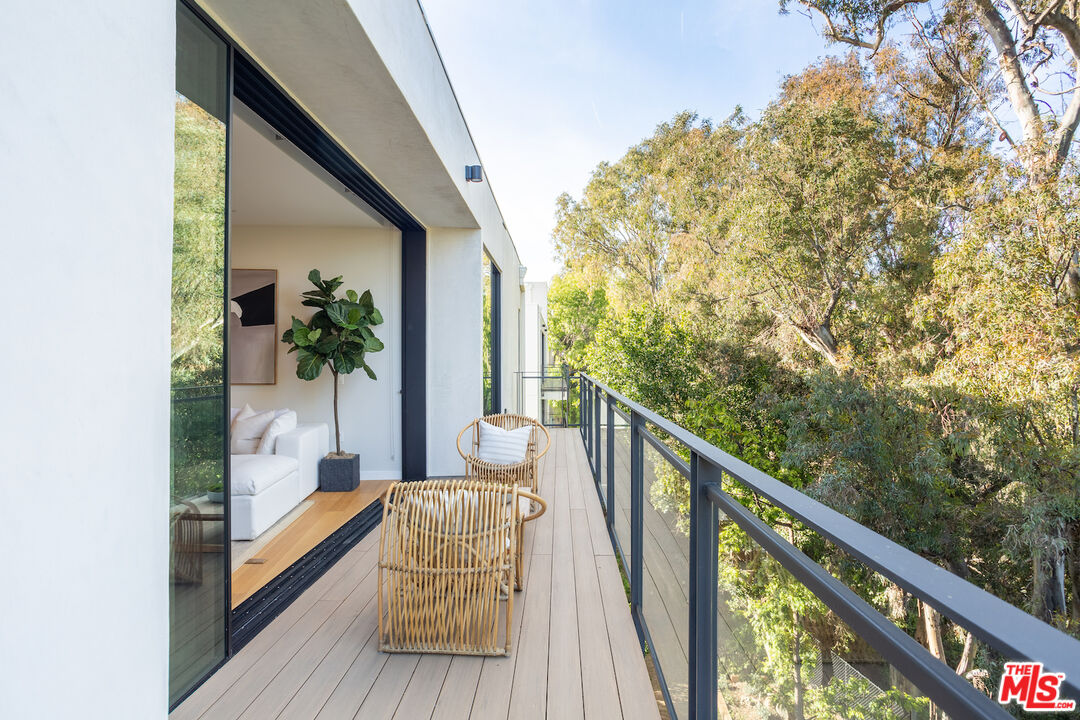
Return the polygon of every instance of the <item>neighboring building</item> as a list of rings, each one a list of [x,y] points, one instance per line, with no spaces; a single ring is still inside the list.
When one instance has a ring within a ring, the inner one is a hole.
[[[517,412],[536,417],[542,417],[541,398],[541,379],[551,366],[552,362],[547,341],[547,298],[548,284],[544,282],[523,282],[521,349],[519,353],[522,359],[520,372],[517,381]]]
[[[252,480],[251,496],[230,498],[229,408],[294,409],[303,425],[333,426],[328,373],[311,383],[295,378],[296,360],[278,340],[293,316],[310,316],[299,300],[311,268],[344,277],[345,288],[370,289],[386,321],[376,332],[387,348],[367,356],[378,381],[353,373],[341,385],[342,446],[360,454],[364,481],[461,475],[456,432],[483,410],[482,260],[510,281],[495,285],[490,305],[498,408],[509,405],[519,369],[520,261],[489,184],[475,175],[480,159],[418,2],[363,1],[119,0],[105,4],[19,5],[7,8],[0,43],[5,118],[0,123],[0,199],[5,281],[2,285],[17,346],[2,361],[7,394],[2,436],[15,456],[3,478],[0,536],[8,582],[0,598],[0,645],[7,659],[0,677],[0,717],[161,717],[265,623],[251,618],[280,611],[271,585],[237,594],[242,566],[232,568],[222,540],[241,512],[260,529],[261,479]],[[205,497],[223,482],[225,503],[214,506]],[[274,270],[270,275],[237,275],[239,269]],[[304,497],[275,499],[286,510]],[[330,559],[305,570],[314,578]]]

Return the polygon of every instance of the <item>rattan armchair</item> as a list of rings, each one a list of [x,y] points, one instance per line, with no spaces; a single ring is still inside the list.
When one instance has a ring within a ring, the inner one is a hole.
[[[539,472],[539,460],[548,452],[551,443],[550,434],[544,426],[532,417],[506,413],[486,416],[473,421],[460,432],[457,441],[458,452],[466,460],[466,479],[482,482],[503,484],[529,488],[534,494],[538,494]],[[520,463],[508,464],[491,463],[478,458],[480,419],[508,431],[529,426],[533,428],[524,460]],[[523,569],[524,525],[518,525],[517,552],[515,558],[515,590],[523,589]],[[468,455],[462,447],[462,438],[471,430],[471,438]]]
[[[537,495],[517,486],[461,480],[434,480],[393,484],[386,494],[379,549],[378,580],[379,650],[386,652],[444,653],[474,655],[508,655],[512,646],[511,627],[514,594],[508,587],[515,582],[518,529],[522,523],[542,514],[547,505]],[[524,515],[525,501],[539,503],[539,511]]]
[[[466,463],[466,475],[477,480],[517,485],[527,487],[534,493],[538,493],[538,462],[550,449],[551,441],[550,434],[544,426],[533,418],[516,414],[505,413],[485,416],[469,423],[459,434],[457,440],[457,450]],[[505,430],[512,430],[524,427],[533,427],[525,458],[521,463],[502,465],[484,462],[477,457],[479,446],[479,423],[482,420]],[[467,432],[472,434],[468,446],[468,453],[462,446],[462,441]]]

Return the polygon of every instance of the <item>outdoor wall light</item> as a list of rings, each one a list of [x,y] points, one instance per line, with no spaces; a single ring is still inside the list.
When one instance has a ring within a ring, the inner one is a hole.
[[[468,165],[466,168],[466,178],[467,182],[482,182],[483,180],[482,165]]]

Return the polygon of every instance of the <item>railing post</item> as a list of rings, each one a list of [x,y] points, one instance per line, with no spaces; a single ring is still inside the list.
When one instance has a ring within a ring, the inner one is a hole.
[[[631,610],[634,615],[640,617],[642,598],[643,534],[643,504],[644,500],[643,481],[643,446],[644,440],[640,432],[644,425],[643,419],[631,408],[630,441],[631,501],[631,565],[630,569]]]
[[[613,501],[614,493],[614,467],[615,463],[614,456],[615,443],[614,438],[614,423],[615,413],[612,399],[610,394],[607,398],[607,445],[606,449],[607,455],[607,471],[606,484],[607,488],[605,502],[607,512],[606,521],[610,531],[614,532],[614,505]]]
[[[594,415],[595,440],[593,469],[594,483],[599,483],[601,480],[601,453],[602,451],[600,438],[601,436],[600,409],[602,401],[601,391],[598,385],[595,389],[595,400],[593,409]]]
[[[689,621],[688,674],[689,720],[717,720],[717,633],[718,515],[717,508],[703,490],[709,482],[720,486],[723,471],[691,452],[690,471]]]

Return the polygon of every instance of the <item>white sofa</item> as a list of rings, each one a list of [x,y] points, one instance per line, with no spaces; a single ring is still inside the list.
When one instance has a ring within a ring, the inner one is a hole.
[[[230,456],[231,508],[231,540],[251,540],[257,537],[318,489],[318,463],[328,452],[328,426],[324,423],[298,425],[295,429],[277,436],[274,454],[234,454]]]

